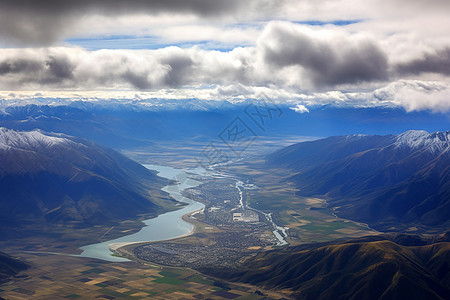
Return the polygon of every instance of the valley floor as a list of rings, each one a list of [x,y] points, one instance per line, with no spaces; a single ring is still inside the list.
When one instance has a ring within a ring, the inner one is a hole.
[[[232,284],[207,277],[193,270],[181,268],[172,268],[151,264],[144,264],[132,261],[128,262],[108,262],[100,260],[73,256],[84,242],[80,237],[73,234],[76,230],[70,230],[74,238],[70,239],[67,234],[63,239],[47,237],[30,237],[2,242],[0,250],[5,252],[29,264],[30,268],[18,274],[8,282],[0,285],[0,299],[146,299],[150,298],[155,299],[259,299],[264,297],[254,293],[259,289],[253,286],[242,284]],[[109,228],[97,228],[79,233],[87,238],[84,241],[90,241],[94,236],[101,237]],[[273,299],[278,299],[286,297],[274,292],[264,292],[266,298]],[[123,233],[137,230],[131,226],[126,230],[126,224],[119,229]],[[109,238],[116,236],[117,232],[111,232]]]
[[[48,229],[47,238],[29,237],[0,244],[0,250],[31,263],[31,268],[21,273],[9,282],[0,286],[0,298],[11,299],[94,299],[275,299],[290,298],[293,291],[288,288],[280,288],[269,291],[251,285],[227,282],[198,273],[203,268],[233,268],[248,260],[265,254],[267,250],[280,249],[273,231],[288,232],[283,238],[292,246],[379,234],[364,224],[339,218],[323,199],[297,197],[295,188],[284,180],[287,176],[281,171],[263,169],[257,160],[250,163],[238,162],[228,166],[226,171],[230,176],[212,180],[205,179],[204,184],[185,192],[191,198],[205,204],[205,209],[183,217],[196,226],[192,235],[168,241],[127,245],[116,250],[119,254],[133,258],[135,261],[115,263],[93,259],[51,254],[44,252],[78,254],[80,246],[96,242],[110,240],[118,236],[129,234],[139,229],[139,222],[125,222],[113,228],[101,227],[83,231],[59,228]],[[184,161],[166,161],[162,162],[177,167],[190,164],[195,167],[195,160],[188,156]],[[258,187],[240,190],[236,184],[237,180]],[[141,152],[140,162],[152,161]],[[283,229],[274,228],[274,224]]]
[[[231,284],[218,284],[214,281],[196,272],[185,269],[167,269],[159,267],[139,264],[135,262],[119,263],[112,263],[99,260],[56,255],[36,254],[19,255],[33,266],[27,271],[23,272],[8,283],[0,286],[0,297],[7,299],[143,299],[202,299],[259,299],[255,293],[256,289],[250,286]]]

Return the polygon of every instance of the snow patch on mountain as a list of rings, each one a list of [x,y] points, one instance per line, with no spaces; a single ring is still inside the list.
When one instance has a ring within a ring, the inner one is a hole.
[[[363,134],[353,134],[345,136],[347,140],[355,139],[364,138],[362,137],[366,137],[369,135]]]
[[[397,136],[394,144],[398,147],[408,147],[414,149],[423,149],[434,153],[437,152],[441,152],[449,149],[450,145],[450,131],[442,132],[429,133],[422,130],[409,130]]]
[[[26,150],[32,150],[38,147],[51,147],[60,144],[67,144],[72,142],[68,139],[59,137],[46,135],[39,131],[40,130],[25,132],[21,132],[1,127],[0,128],[0,149],[18,148]]]

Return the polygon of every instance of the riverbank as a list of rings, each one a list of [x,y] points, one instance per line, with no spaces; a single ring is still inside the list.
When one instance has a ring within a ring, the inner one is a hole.
[[[138,232],[115,239],[99,243],[88,245],[81,247],[82,252],[79,256],[101,259],[114,262],[128,261],[129,260],[112,255],[111,249],[114,250],[126,245],[143,242],[147,242],[168,240],[188,235],[192,233],[194,229],[194,225],[184,220],[183,216],[203,209],[204,205],[182,195],[182,192],[186,189],[199,186],[201,182],[193,178],[196,174],[191,170],[178,169],[166,166],[148,165],[143,165],[146,167],[157,172],[159,176],[170,180],[170,184],[162,188],[161,190],[168,193],[170,197],[181,203],[187,204],[177,210],[169,212],[159,215],[155,218],[148,219],[144,221],[145,226]]]
[[[130,250],[138,246],[148,244],[154,242],[159,242],[157,241],[144,241],[140,242],[129,242],[115,243],[109,244],[109,249],[115,254],[121,256],[123,252],[124,254],[132,256]],[[183,215],[182,218],[184,221],[189,223],[193,225],[193,228],[191,232],[184,234],[180,236],[165,240],[166,241],[170,241],[179,239],[190,236],[198,232],[198,221],[194,220],[191,216],[203,210],[200,209],[193,212]]]

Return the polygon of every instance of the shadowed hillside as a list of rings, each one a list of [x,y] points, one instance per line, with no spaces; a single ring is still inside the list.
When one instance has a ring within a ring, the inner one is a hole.
[[[404,230],[410,227],[417,227],[424,230],[439,230],[447,228],[450,224],[450,132],[429,133],[422,131],[409,131],[400,135],[376,136],[355,135],[335,137],[292,145],[271,154],[268,158],[268,164],[275,168],[288,168],[295,174],[290,179],[298,186],[298,195],[325,197],[331,206],[335,207],[338,216],[366,223],[378,230]]]
[[[88,226],[96,224],[107,224],[129,218],[133,218],[140,214],[154,214],[162,212],[171,202],[163,198],[160,189],[164,181],[153,172],[113,150],[99,146],[88,141],[63,135],[47,134],[39,131],[21,132],[0,128],[0,226],[15,227],[23,225],[53,223],[74,224],[78,226]]]
[[[15,275],[21,271],[25,270],[29,267],[28,265],[4,253],[0,252],[0,284],[7,282],[10,277]]]
[[[448,299],[450,295],[450,243],[445,242],[421,246],[403,246],[387,240],[368,242],[354,242],[330,245],[304,250],[299,247],[292,247],[282,250],[262,253],[244,262],[242,267],[237,270],[202,270],[209,274],[230,280],[249,283],[271,289],[292,289],[296,299]]]

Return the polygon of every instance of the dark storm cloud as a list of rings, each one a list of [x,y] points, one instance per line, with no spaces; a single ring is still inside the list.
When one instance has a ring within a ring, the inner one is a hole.
[[[375,41],[362,34],[353,34],[334,28],[312,29],[308,26],[276,21],[268,24],[261,34],[255,47],[240,47],[227,52],[204,50],[196,47],[190,48],[168,47],[155,50],[108,50],[88,51],[84,49],[71,47],[14,49],[0,49],[0,89],[12,90],[73,88],[86,90],[111,89],[136,89],[147,90],[212,85],[230,86],[238,84],[248,87],[292,87],[305,90],[328,90],[344,86],[348,89],[370,83],[397,80],[407,76],[427,72],[450,75],[450,48],[428,54],[400,65],[390,65],[386,56]]]
[[[305,70],[312,81],[317,86],[359,82],[363,81],[382,80],[387,78],[388,61],[386,56],[380,48],[372,41],[363,37],[355,37],[344,33],[316,32],[307,28],[286,23],[272,23],[267,29],[260,42],[265,61],[270,65],[283,68],[284,67],[298,66]]]
[[[222,1],[220,0],[62,0],[17,0],[13,1],[0,1],[0,7],[5,10],[22,12],[31,16],[36,15],[48,16],[65,15],[90,12],[95,13],[117,14],[143,12],[154,14],[163,12],[182,13],[191,13],[208,16],[220,15],[224,13],[228,13],[244,6],[243,1],[233,0]]]
[[[151,82],[149,82],[147,77],[145,73],[137,73],[130,70],[128,71],[123,73],[121,77],[119,78],[115,78],[120,80],[123,82],[127,82],[131,84],[135,88],[143,90],[151,88],[152,86]],[[111,79],[107,81],[112,81]]]
[[[0,37],[7,40],[18,43],[44,45],[59,40],[81,22],[83,17],[92,15],[117,16],[131,14],[141,14],[156,15],[161,13],[182,14],[193,14],[201,17],[212,18],[228,15],[253,8],[259,5],[253,1],[229,0],[123,0],[16,0],[14,1],[0,1]],[[268,1],[256,1],[263,4]],[[268,8],[267,4],[261,7]]]
[[[9,76],[15,74],[26,73],[24,72],[30,73],[34,73],[42,69],[42,67],[41,63],[32,60],[26,59],[17,59],[13,60],[9,59],[7,60],[3,60],[0,64],[0,76]]]
[[[191,58],[187,55],[178,54],[174,54],[167,57],[155,57],[155,62],[159,68],[155,70],[150,69],[138,70],[132,67],[126,67],[124,71],[121,71],[107,74],[103,72],[102,79],[103,77],[102,83],[117,84],[121,84],[126,83],[135,88],[143,90],[158,87],[179,87],[190,82],[189,77],[190,76],[194,75],[191,69],[193,62]],[[133,62],[128,59],[122,60],[124,66],[133,65]],[[151,74],[158,74],[159,80],[151,80]]]
[[[50,55],[42,59],[23,57],[16,57],[5,59],[0,59],[0,78],[10,79],[14,79],[14,85],[20,85],[29,81],[44,85],[51,85],[56,84],[59,86],[66,81],[72,79],[74,66],[65,55],[61,54],[62,55]]]
[[[415,75],[423,73],[437,73],[445,75],[450,75],[450,48],[446,48],[430,53],[426,53],[421,57],[405,63],[400,64],[395,67],[398,73],[402,75]]]
[[[161,60],[161,63],[168,66],[169,68],[168,72],[164,80],[166,86],[180,86],[186,82],[186,78],[192,75],[193,71],[191,68],[194,62],[189,56],[185,55],[173,55],[175,56],[168,57]]]
[[[192,56],[196,56],[195,52],[184,51],[174,46],[160,51],[102,51],[90,52],[75,48],[22,49],[6,49],[0,52],[0,87],[8,89],[25,89],[38,87],[49,88],[79,88],[83,87],[102,88],[124,87],[144,90],[154,88],[177,87],[194,82],[203,71],[199,70],[195,71],[195,67],[201,68],[201,62],[194,63]]]

